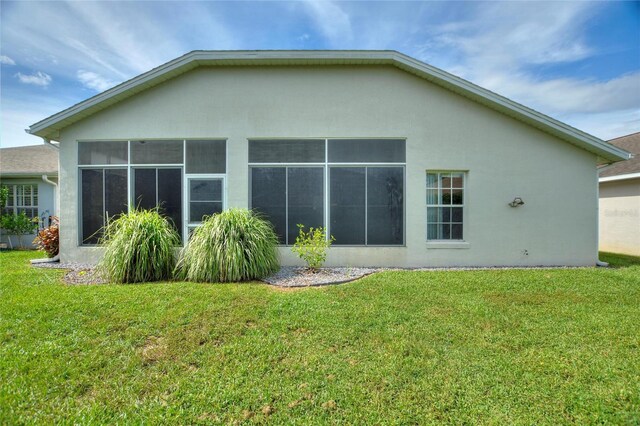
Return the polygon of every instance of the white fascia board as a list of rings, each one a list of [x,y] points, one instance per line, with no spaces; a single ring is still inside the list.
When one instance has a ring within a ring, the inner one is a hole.
[[[606,182],[624,180],[632,179],[636,178],[640,178],[640,172],[638,173],[634,173],[605,177],[599,178],[599,182]]]
[[[629,160],[630,154],[597,138],[554,119],[442,70],[395,51],[311,51],[284,51],[272,50],[270,51],[193,51],[149,71],[32,125],[27,132],[43,137],[50,137],[62,128],[76,121],[74,118],[86,116],[169,78],[199,66],[252,65],[289,65],[306,64],[310,65],[333,64],[390,64],[474,100],[585,149],[609,161]]]

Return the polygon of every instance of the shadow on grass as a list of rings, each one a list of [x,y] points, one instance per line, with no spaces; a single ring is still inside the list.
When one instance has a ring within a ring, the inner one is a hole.
[[[609,263],[610,267],[617,268],[622,268],[636,266],[640,266],[640,257],[633,256],[613,253],[603,252],[599,252],[599,260]]]

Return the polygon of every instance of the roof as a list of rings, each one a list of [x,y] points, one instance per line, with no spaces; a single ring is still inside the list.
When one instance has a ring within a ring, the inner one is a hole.
[[[17,177],[40,176],[44,174],[54,176],[58,176],[58,149],[48,144],[18,147],[4,148],[0,149],[0,177]]]
[[[27,132],[47,139],[58,140],[60,130],[84,118],[133,95],[200,66],[289,66],[312,65],[391,65],[480,103],[575,145],[595,154],[605,163],[629,159],[628,153],[602,140],[451,74],[398,52],[389,50],[347,50],[341,51],[319,50],[225,51],[209,51],[200,50],[190,52],[49,117],[30,126]]]
[[[606,167],[603,167],[599,173],[600,181],[619,180],[640,177],[640,132],[639,132],[613,139],[609,141],[610,144],[634,154],[634,157],[628,160],[616,163]]]

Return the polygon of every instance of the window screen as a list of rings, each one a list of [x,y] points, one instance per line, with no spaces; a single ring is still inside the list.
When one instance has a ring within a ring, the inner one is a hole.
[[[330,167],[330,174],[330,234],[335,237],[335,245],[365,245],[365,226],[366,208],[365,204],[366,172],[366,167]]]
[[[131,141],[131,164],[182,164],[184,160],[183,155],[183,141],[179,140],[153,140],[149,141]]]
[[[95,142],[78,142],[78,164],[83,165],[99,165],[122,164],[126,164],[128,160],[128,143],[125,141],[99,141]]]
[[[406,159],[405,150],[405,140],[397,139],[328,139],[328,161],[334,163],[404,163]]]
[[[162,214],[169,219],[178,233],[182,236],[182,170],[179,168],[136,168],[132,170],[134,175],[133,182],[133,186],[134,198],[137,208],[144,209],[152,209],[158,206]]]
[[[222,140],[188,140],[186,143],[186,173],[190,174],[203,173],[218,173],[222,174],[226,172],[226,141]]]
[[[309,139],[300,139],[296,140],[249,140],[249,163],[320,163],[325,162],[325,140]]]
[[[286,236],[286,168],[282,167],[253,167],[251,170],[251,207],[272,223],[281,244],[285,244]]]
[[[189,223],[197,223],[201,222],[204,216],[208,216],[222,212],[222,195],[223,191],[221,179],[189,179]]]
[[[82,169],[80,178],[81,184],[81,195],[82,199],[81,208],[82,244],[97,244],[102,234],[102,228],[106,223],[107,218],[111,221],[127,211],[127,169]]]
[[[367,167],[367,244],[374,245],[394,245],[403,244],[403,191],[404,169],[400,167]]]
[[[324,226],[324,167],[287,167],[288,197],[288,244],[293,246],[299,233],[299,229],[296,224],[303,224],[308,232],[309,227],[319,228]]]

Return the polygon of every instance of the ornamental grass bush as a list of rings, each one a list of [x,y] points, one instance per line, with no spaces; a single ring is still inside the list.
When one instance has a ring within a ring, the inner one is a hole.
[[[108,222],[99,243],[104,245],[105,253],[98,266],[99,271],[111,282],[122,283],[130,283],[158,281],[171,279],[176,263],[175,249],[181,244],[181,239],[176,231],[166,218],[162,217],[157,209],[151,210],[134,210]]]
[[[177,277],[196,282],[236,282],[263,278],[278,270],[279,264],[276,247],[278,243],[277,237],[270,223],[259,217],[253,212],[248,210],[234,208],[206,218],[200,227],[195,229],[187,245],[183,250],[177,269]]]

